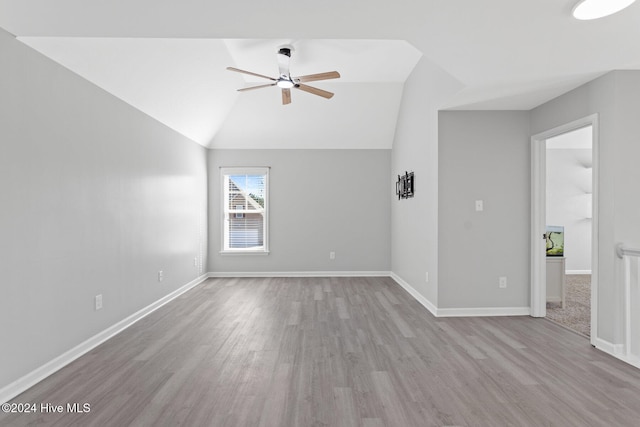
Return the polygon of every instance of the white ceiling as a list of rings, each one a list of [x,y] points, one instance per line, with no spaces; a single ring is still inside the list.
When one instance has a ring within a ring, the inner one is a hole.
[[[252,70],[261,74],[278,77],[278,70],[276,54],[278,47],[287,45],[293,47],[290,66],[292,77],[326,71],[339,70],[341,77],[334,83],[404,83],[414,67],[422,55],[417,49],[405,41],[397,40],[342,40],[312,39],[300,40],[278,39],[227,39],[225,42],[236,66],[242,69]],[[247,81],[265,83],[265,80],[246,75],[242,75]]]
[[[224,43],[220,40],[204,39],[97,38],[61,37],[19,37],[18,39],[102,88],[198,143],[207,146],[220,129],[236,101],[237,92],[231,89],[238,84],[238,79],[224,68],[221,63],[232,64],[232,59]]]
[[[227,65],[269,76],[278,76],[276,51],[288,40],[242,39],[183,39],[78,37],[17,37],[21,41],[161,122],[204,146],[214,148],[391,148],[404,83],[422,54],[405,41],[381,40],[298,40],[290,44],[294,47],[290,67],[293,76],[336,70],[341,73],[341,79],[329,82],[313,82],[308,84],[335,92],[331,101],[294,89],[291,104],[283,107],[279,88],[268,88],[239,94],[235,89],[269,82],[263,79],[227,71]]]
[[[640,2],[619,13],[597,21],[576,21],[569,15],[577,0],[455,0],[401,0],[297,1],[295,7],[277,8],[273,3],[256,0],[229,2],[206,0],[57,0],[0,0],[0,26],[78,72],[126,101],[204,145],[216,147],[259,146],[258,136],[265,140],[265,147],[295,146],[301,138],[312,148],[323,148],[337,143],[335,134],[354,136],[340,139],[342,148],[391,147],[402,81],[407,72],[394,69],[400,62],[411,69],[416,60],[412,46],[463,84],[465,88],[441,106],[456,109],[530,109],[613,69],[640,69]],[[292,105],[280,106],[279,95],[267,89],[239,94],[231,90],[252,82],[222,70],[231,65],[270,75],[275,73],[275,47],[288,42],[296,46],[291,65],[293,75],[338,70],[345,78],[335,81],[317,82],[316,86],[336,92],[336,96],[329,100],[294,91]],[[361,51],[370,48],[384,53],[368,57]],[[375,44],[382,41],[397,43],[398,49]],[[363,123],[382,127],[363,131]],[[366,143],[362,141],[374,135],[385,135]]]

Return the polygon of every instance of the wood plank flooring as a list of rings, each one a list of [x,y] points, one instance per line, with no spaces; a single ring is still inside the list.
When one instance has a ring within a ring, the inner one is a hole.
[[[526,317],[436,319],[389,278],[230,278],[209,280],[130,327],[12,401],[60,405],[90,403],[89,414],[0,414],[1,426],[51,425],[56,426],[317,426],[401,427],[410,426],[640,426],[640,371],[592,348],[586,339],[546,320]]]

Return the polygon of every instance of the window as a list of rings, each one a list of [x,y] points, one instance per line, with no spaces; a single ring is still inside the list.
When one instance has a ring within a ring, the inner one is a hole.
[[[223,200],[223,230],[222,253],[268,253],[268,176],[269,168],[221,168],[221,176]]]

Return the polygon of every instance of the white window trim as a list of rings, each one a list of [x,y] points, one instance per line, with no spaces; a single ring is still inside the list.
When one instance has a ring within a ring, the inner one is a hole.
[[[220,225],[221,229],[220,252],[221,255],[269,255],[269,207],[270,203],[269,196],[269,177],[270,167],[251,167],[220,167],[220,183],[219,188],[221,189],[220,200],[220,212],[221,216]],[[248,249],[225,249],[225,234],[227,231],[227,227],[225,227],[225,202],[224,195],[225,191],[224,187],[225,179],[225,175],[232,175],[235,174],[263,174],[265,177],[265,188],[264,195],[265,199],[264,220],[263,247],[257,250],[252,248]]]

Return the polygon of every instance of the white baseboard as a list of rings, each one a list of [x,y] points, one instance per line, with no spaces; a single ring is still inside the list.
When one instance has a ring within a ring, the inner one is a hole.
[[[597,338],[591,342],[597,349],[602,351],[616,358],[637,368],[640,368],[640,358],[632,355],[628,356],[625,351],[624,344],[614,344],[599,338]]]
[[[589,270],[567,270],[566,269],[565,274],[570,275],[591,275],[593,271]]]
[[[108,328],[97,334],[52,360],[15,381],[0,389],[0,403],[6,402],[17,396],[44,379],[93,349],[104,342],[164,305],[201,283],[208,278],[206,274],[197,278],[153,303]]]
[[[423,296],[410,285],[396,274],[391,271],[391,277],[404,289],[436,317],[476,317],[499,316],[530,316],[530,307],[515,307],[461,308],[439,308]]]
[[[628,363],[632,365],[637,368],[640,368],[640,357],[635,356],[631,356],[629,360],[621,359]]]
[[[560,303],[562,302],[562,298],[560,297],[551,297],[547,296],[546,300],[547,302],[556,303]]]
[[[435,316],[437,317],[438,309],[435,305],[416,290],[399,276],[392,271],[389,276],[395,281],[406,291],[415,299]]]
[[[624,344],[614,344],[600,338],[596,338],[593,342],[594,346],[600,350],[613,356],[617,358],[621,358],[621,356],[624,356]]]
[[[391,273],[388,271],[287,271],[285,272],[209,272],[207,277],[214,278],[237,277],[241,278],[254,277],[267,277],[271,278],[276,277],[389,277]]]
[[[597,338],[592,341],[592,345],[594,345],[597,349],[602,351],[618,359],[635,367],[640,369],[640,358],[636,356],[632,355],[627,356],[625,351],[624,344],[614,344],[599,338]]]
[[[530,316],[530,307],[479,307],[477,308],[438,308],[438,317],[484,317],[507,316]]]

